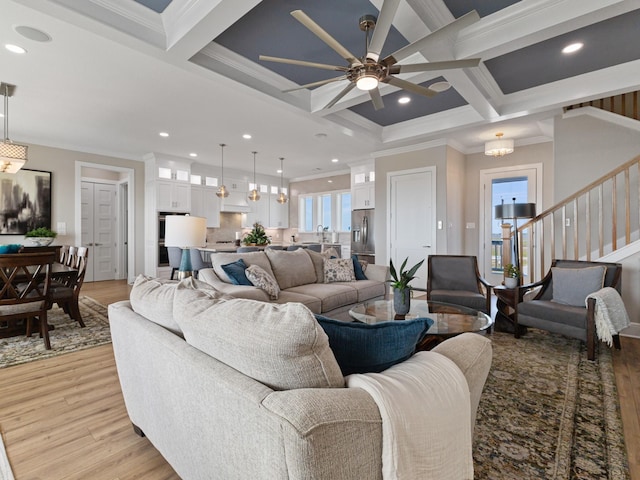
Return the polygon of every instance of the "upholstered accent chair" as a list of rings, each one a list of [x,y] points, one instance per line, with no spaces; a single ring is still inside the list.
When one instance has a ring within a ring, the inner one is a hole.
[[[588,360],[595,360],[596,333],[594,316],[595,310],[595,299],[586,300],[587,296],[603,287],[612,287],[621,293],[621,279],[622,265],[618,263],[611,263],[569,260],[554,260],[549,271],[543,279],[538,282],[519,287],[520,302],[516,305],[514,316],[516,339],[520,336],[518,325],[537,328],[579,339],[586,342]],[[531,300],[523,301],[524,294],[536,287],[540,289]],[[613,335],[613,341],[616,348],[620,349],[619,335]],[[589,269],[577,274],[576,269]],[[598,272],[598,267],[604,267],[604,272]],[[554,283],[554,271],[557,277]],[[563,271],[566,269],[573,269],[573,271]]]
[[[492,285],[482,278],[479,271],[476,256],[450,255],[429,255],[428,260],[427,299],[435,301],[465,306],[491,315],[491,295]]]

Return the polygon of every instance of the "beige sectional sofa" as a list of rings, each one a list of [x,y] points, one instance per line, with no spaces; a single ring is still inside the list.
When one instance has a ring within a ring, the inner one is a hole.
[[[361,280],[325,283],[325,255],[306,249],[300,249],[293,251],[268,250],[244,253],[219,253],[211,256],[212,268],[199,270],[198,279],[212,285],[218,290],[234,297],[279,303],[298,302],[308,307],[312,312],[335,318],[345,318],[350,307],[355,304],[369,300],[385,298],[388,291],[389,268],[385,266],[371,264],[366,267],[365,274],[368,280]],[[255,286],[235,285],[222,267],[238,260],[242,259],[247,266],[257,265],[275,278],[281,290],[277,299],[272,301],[265,291]]]
[[[382,419],[376,402],[363,388],[348,388],[329,346],[328,338],[309,310],[298,303],[278,304],[241,299],[231,299],[205,284],[191,278],[178,283],[138,277],[129,300],[109,305],[109,319],[118,374],[128,414],[138,434],[145,435],[184,480],[203,479],[309,480],[316,479],[347,480],[382,480]],[[491,345],[487,338],[473,334],[464,334],[445,341],[433,349],[452,361],[465,378],[470,394],[470,424],[473,428],[477,406],[491,364]],[[448,457],[434,460],[445,466],[460,459],[469,461],[470,451],[465,455],[451,447]],[[445,388],[451,380],[451,374],[439,369],[436,377]],[[472,432],[468,425],[458,432],[470,436]],[[416,409],[429,408],[429,402],[416,404]],[[445,439],[438,437],[432,441],[441,445]]]

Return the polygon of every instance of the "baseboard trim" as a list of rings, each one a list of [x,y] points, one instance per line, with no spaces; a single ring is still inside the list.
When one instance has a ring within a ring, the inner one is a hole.
[[[620,336],[622,336],[640,339],[640,323],[631,323],[630,326],[620,333]]]

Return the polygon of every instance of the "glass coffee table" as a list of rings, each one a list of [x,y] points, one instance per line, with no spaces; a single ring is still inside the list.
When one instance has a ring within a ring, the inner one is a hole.
[[[371,324],[387,321],[400,321],[423,317],[432,319],[434,323],[428,330],[424,339],[418,346],[418,350],[429,349],[447,338],[467,332],[481,333],[491,328],[493,321],[491,317],[482,312],[467,307],[427,300],[412,299],[410,312],[402,318],[396,317],[393,305],[393,300],[374,300],[355,305],[348,313],[356,321]]]

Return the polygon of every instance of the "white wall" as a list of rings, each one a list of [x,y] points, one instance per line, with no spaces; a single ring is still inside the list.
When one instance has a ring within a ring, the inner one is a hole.
[[[144,209],[144,163],[111,157],[36,145],[30,145],[28,152],[29,159],[24,168],[48,171],[52,172],[52,229],[55,230],[58,222],[65,222],[67,227],[67,235],[58,235],[55,244],[75,244],[76,233],[75,218],[75,210],[81,206],[75,204],[75,162],[83,162],[135,169],[135,218],[137,219],[135,231],[136,244],[135,249],[135,274],[142,273],[144,266],[143,256],[144,248],[144,231],[143,227]],[[24,236],[3,236],[2,243],[24,243]]]

